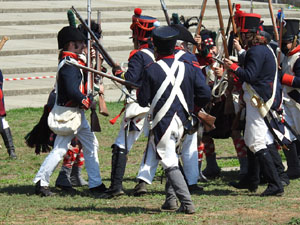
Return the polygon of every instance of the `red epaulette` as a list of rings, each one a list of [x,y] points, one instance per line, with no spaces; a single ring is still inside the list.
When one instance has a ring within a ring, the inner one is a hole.
[[[137,49],[135,49],[131,51],[129,55],[128,62],[134,54],[140,50]]]
[[[241,90],[242,88],[242,84],[239,80],[239,77],[236,75],[232,73],[231,75],[233,76],[233,83],[235,87],[237,90]]]

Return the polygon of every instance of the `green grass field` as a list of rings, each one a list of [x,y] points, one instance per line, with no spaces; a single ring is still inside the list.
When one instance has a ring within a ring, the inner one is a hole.
[[[192,198],[196,206],[196,214],[188,215],[159,211],[164,199],[164,186],[165,180],[160,180],[161,169],[157,171],[157,176],[152,185],[148,186],[149,193],[145,196],[137,197],[127,195],[111,199],[100,199],[90,195],[87,187],[77,188],[80,194],[73,196],[65,195],[54,188],[55,183],[61,164],[57,168],[52,176],[50,185],[53,191],[57,193],[54,197],[42,198],[34,194],[34,185],[32,181],[40,166],[47,154],[35,155],[34,150],[27,147],[24,142],[24,137],[38,121],[42,113],[42,108],[27,108],[7,111],[7,119],[12,131],[18,160],[9,160],[5,147],[1,138],[0,143],[2,147],[0,151],[0,224],[300,224],[300,180],[293,180],[289,186],[285,188],[285,193],[283,197],[269,197],[263,198],[258,195],[267,187],[261,184],[256,194],[241,190],[237,190],[228,186],[228,182],[238,177],[238,171],[225,171],[226,167],[238,166],[238,161],[231,140],[216,140],[217,155],[219,166],[223,168],[221,177],[206,183],[200,183],[205,188],[202,193],[193,194]],[[117,115],[122,107],[122,103],[108,103],[110,118],[99,116],[101,122],[102,133],[96,133],[100,144],[99,155],[101,173],[104,183],[109,186],[111,162],[111,146],[119,130],[119,124],[111,125],[107,121]],[[130,152],[124,180],[124,190],[128,193],[135,187],[135,179],[146,142],[146,138],[141,137]],[[84,169],[83,176],[87,179],[86,171]]]

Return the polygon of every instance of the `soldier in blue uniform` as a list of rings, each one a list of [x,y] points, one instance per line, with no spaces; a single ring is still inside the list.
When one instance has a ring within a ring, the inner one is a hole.
[[[286,56],[282,63],[282,72],[283,74],[282,79],[284,98],[285,119],[288,124],[300,135],[300,121],[299,119],[300,107],[300,47],[298,38],[299,32],[299,20],[295,19],[286,19],[285,24],[283,36],[282,51]],[[300,163],[299,159],[300,155],[300,142],[295,137],[289,149],[290,150],[283,150],[287,160],[288,169],[287,167],[287,173],[290,179],[295,179],[300,177]]]
[[[180,168],[184,173],[187,184],[190,192],[195,192],[202,191],[203,187],[197,185],[199,177],[198,160],[197,152],[198,154],[197,145],[197,133],[192,134],[186,134],[182,141],[180,155],[182,162],[182,168]],[[156,156],[156,152],[151,148],[147,148],[143,156],[137,177],[138,183],[135,187],[132,194],[135,196],[139,196],[147,193],[147,184],[151,184],[154,178],[159,162]],[[190,53],[187,49],[183,48],[189,43],[193,44],[197,44],[194,40],[192,34],[183,26],[178,24],[170,25],[178,30],[179,34],[174,53],[176,53],[174,57],[180,61],[185,61],[191,63],[194,67],[198,73],[198,77],[203,80],[203,83],[205,83],[204,76],[200,68],[196,58],[194,54]],[[196,113],[199,109],[195,109]]]
[[[136,101],[136,90],[129,90],[130,95],[125,98],[125,109],[119,133],[112,147],[112,157],[111,180],[111,184],[107,192],[112,196],[124,195],[122,184],[126,166],[127,159],[127,155],[135,142],[139,137],[143,130],[144,120],[146,113],[149,109],[148,107],[140,107]],[[134,50],[130,53],[128,66],[128,70],[125,72],[120,69],[122,68],[114,68],[113,71],[114,75],[137,84],[141,84],[141,78],[144,67],[154,61],[153,49],[152,42],[150,38],[152,30],[159,25],[159,23],[156,18],[148,16],[141,15],[142,11],[140,8],[136,8],[132,17],[132,23],[130,27],[132,31],[132,38],[134,46]]]
[[[57,135],[54,144],[54,148],[46,158],[40,168],[34,179],[36,195],[49,196],[53,195],[49,188],[50,177],[60,161],[66,153],[68,149],[68,145],[75,136],[76,136],[81,143],[83,147],[84,158],[86,163],[86,168],[89,180],[89,188],[91,192],[103,194],[105,192],[106,188],[101,179],[99,167],[98,150],[99,145],[95,135],[91,131],[90,126],[85,116],[84,109],[88,109],[91,104],[90,98],[84,94],[84,81],[82,72],[75,66],[66,64],[66,60],[69,60],[80,63],[79,55],[80,55],[85,47],[85,36],[76,27],[68,26],[61,29],[58,34],[58,49],[61,49],[59,56],[60,61],[58,68],[56,88],[57,91],[56,104],[67,107],[78,107],[81,114],[81,124],[75,133],[73,134],[65,136]]]
[[[5,118],[6,117],[6,113],[4,100],[3,89],[3,75],[1,69],[0,71],[0,120],[1,118],[0,125],[0,132],[2,137],[8,153],[10,158],[12,159],[16,159],[17,157],[15,153],[15,149],[11,132],[9,125]]]
[[[200,107],[204,106],[209,102],[210,96],[210,92],[209,88],[198,75],[196,69],[189,62],[181,62],[174,57],[174,49],[179,31],[171,27],[158,27],[152,33],[156,59],[156,62],[151,64],[145,68],[142,85],[138,92],[137,99],[140,106],[145,107],[150,106],[146,122],[149,127],[149,146],[156,150],[158,156],[167,176],[166,189],[166,200],[162,207],[164,209],[174,209],[169,206],[176,205],[176,196],[179,200],[181,205],[178,211],[190,214],[195,213],[195,208],[183,176],[178,167],[178,156],[176,152],[176,147],[179,143],[184,131],[184,123],[189,121],[190,114],[194,108],[194,104]]]
[[[265,196],[282,195],[284,191],[283,187],[270,152],[270,149],[274,142],[274,137],[271,129],[268,128],[267,114],[271,111],[278,109],[282,101],[280,85],[277,83],[278,78],[277,63],[276,58],[271,48],[267,45],[267,41],[257,34],[260,20],[260,15],[256,14],[250,14],[244,13],[240,18],[242,43],[248,48],[245,59],[244,68],[239,67],[238,65],[225,58],[225,67],[232,70],[242,83],[244,92],[243,99],[246,105],[246,117],[245,132],[244,136],[246,145],[254,153],[258,160],[262,172],[268,183],[268,187],[260,196]],[[253,191],[257,189],[257,184],[253,184]]]

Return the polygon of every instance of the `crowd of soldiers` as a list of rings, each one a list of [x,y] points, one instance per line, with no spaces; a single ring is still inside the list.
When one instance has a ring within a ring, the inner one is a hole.
[[[87,43],[87,31],[83,26],[77,27],[71,20],[69,26],[63,27],[58,33],[59,62],[56,85],[49,98],[40,121],[26,137],[26,143],[31,147],[35,147],[37,154],[52,149],[41,166],[34,179],[36,195],[49,196],[55,195],[49,188],[50,177],[58,164],[63,159],[63,164],[55,185],[65,192],[76,192],[75,186],[88,185],[90,191],[103,197],[116,197],[125,194],[122,184],[129,152],[142,133],[149,137],[137,177],[137,182],[132,195],[139,196],[147,193],[147,186],[152,182],[160,162],[166,175],[166,198],[162,206],[162,210],[174,210],[189,214],[195,213],[195,207],[191,198],[191,193],[204,189],[196,183],[220,176],[221,171],[216,159],[214,139],[223,139],[231,137],[240,163],[240,180],[229,184],[238,189],[247,189],[254,193],[263,178],[269,184],[261,196],[281,196],[290,179],[300,178],[300,166],[299,162],[300,150],[300,122],[297,118],[300,108],[299,78],[300,74],[299,20],[283,18],[279,13],[276,29],[280,30],[282,38],[279,43],[275,41],[274,29],[264,26],[260,14],[242,12],[238,4],[232,20],[238,31],[228,34],[228,46],[219,44],[219,37],[224,40],[222,32],[202,28],[193,36],[189,30],[190,25],[184,18],[178,19],[178,15],[174,13],[168,26],[162,26],[156,18],[143,15],[140,8],[135,8],[131,26],[134,50],[130,52],[127,71],[115,64],[111,67],[114,76],[128,82],[125,103],[122,120],[118,135],[112,145],[111,174],[111,184],[107,189],[101,179],[98,156],[98,141],[87,120],[84,111],[93,107],[93,99],[86,87],[87,73],[75,64],[86,66],[90,64],[88,57],[97,58],[97,65],[92,65],[105,73],[107,69],[100,65],[108,57],[104,54],[94,54],[98,49]],[[47,125],[48,116],[55,105],[66,107],[78,108],[81,115],[81,124],[71,134],[59,135],[51,131]],[[91,30],[99,40],[102,32],[98,23],[92,22]],[[2,113],[1,134],[11,133]],[[287,171],[282,163],[278,149],[283,149],[287,162]],[[103,93],[103,86],[95,74],[94,80],[99,92]],[[81,172],[84,162],[88,175],[88,182],[82,178]],[[14,148],[9,147],[10,139],[6,137],[8,150],[11,157],[15,158]],[[206,169],[201,169],[203,154],[206,160]],[[214,125],[207,122],[213,117]]]

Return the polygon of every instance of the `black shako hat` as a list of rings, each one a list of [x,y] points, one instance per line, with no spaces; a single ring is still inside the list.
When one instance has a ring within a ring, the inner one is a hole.
[[[293,40],[295,36],[298,36],[299,32],[299,20],[295,19],[285,19],[285,22],[283,28],[283,33],[282,40],[288,41],[289,40]]]
[[[192,35],[188,29],[182,25],[180,24],[172,24],[171,27],[177,29],[179,32],[179,36],[178,34],[177,40],[179,40],[192,43],[193,45],[197,45],[197,43],[194,39]]]
[[[240,27],[240,32],[245,32],[243,33],[250,32],[254,32],[254,33],[258,31],[260,24],[261,15],[253,13],[241,13],[238,18]]]
[[[155,47],[157,52],[162,55],[169,55],[173,54],[176,42],[179,36],[179,34],[180,32],[176,29],[170,26],[164,26],[156,28],[152,31],[153,40],[153,43]]]
[[[267,32],[270,36],[272,38],[270,39],[274,39],[274,29],[273,25],[263,25],[263,31]]]
[[[58,49],[62,49],[64,46],[66,44],[71,41],[85,41],[86,39],[86,38],[80,30],[72,26],[67,26],[65,27],[64,27],[59,31],[57,36],[58,44]]]

